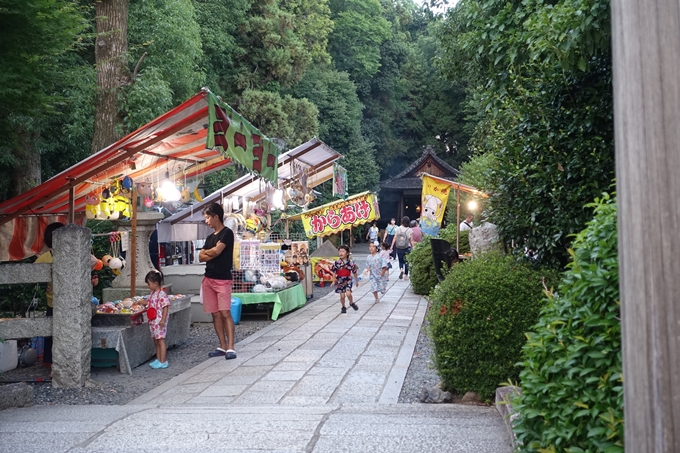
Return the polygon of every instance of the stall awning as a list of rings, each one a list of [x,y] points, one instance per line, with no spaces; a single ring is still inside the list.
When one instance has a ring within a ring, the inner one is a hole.
[[[85,159],[25,193],[4,202],[0,203],[0,261],[17,260],[33,255],[33,248],[24,249],[23,253],[15,247],[10,254],[7,244],[15,243],[15,232],[19,226],[13,221],[19,217],[38,217],[24,225],[48,224],[45,216],[67,215],[71,204],[74,213],[83,212],[85,208],[85,197],[118,179],[129,176],[136,182],[157,182],[168,173],[171,179],[184,180],[207,174],[232,164],[231,156],[247,167],[247,151],[266,142],[263,165],[268,165],[273,152],[277,158],[278,152],[262,134],[228,106],[219,101],[209,90],[205,89],[189,100],[109,146]],[[206,148],[211,119],[218,124],[212,128],[220,138],[216,140],[217,148]],[[221,150],[222,146],[234,146],[235,142],[240,148],[236,150]],[[217,115],[211,113],[211,103],[221,109]],[[37,229],[25,232],[29,236],[37,235]],[[267,174],[270,179],[276,180],[275,171]],[[231,125],[238,126],[239,132],[233,133]],[[265,176],[265,172],[261,170],[260,175]]]
[[[202,211],[205,206],[214,202],[221,202],[223,198],[232,196],[245,197],[256,202],[262,199],[265,195],[263,183],[248,174],[229,184],[188,208],[165,219],[158,224],[159,242],[185,241],[205,238],[213,231],[206,226]],[[278,171],[279,187],[287,187],[295,178],[293,164],[297,162],[303,164],[309,168],[308,187],[312,188],[332,178],[333,172],[333,163],[343,157],[319,139],[315,138],[303,144],[280,155],[278,161]]]
[[[311,238],[318,236],[323,237],[343,231],[349,228],[367,223],[380,218],[377,194],[370,192],[364,192],[342,200],[332,202],[288,218],[288,220],[301,220],[307,237]]]

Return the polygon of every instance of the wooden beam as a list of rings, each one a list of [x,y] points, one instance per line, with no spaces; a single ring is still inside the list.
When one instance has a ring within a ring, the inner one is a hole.
[[[619,265],[620,275],[625,415],[625,447],[627,453],[668,452],[680,451],[680,308],[680,261],[677,253],[680,248],[680,177],[680,76],[680,5],[677,1],[659,0],[620,0],[611,2],[614,97],[614,119],[617,189]]]

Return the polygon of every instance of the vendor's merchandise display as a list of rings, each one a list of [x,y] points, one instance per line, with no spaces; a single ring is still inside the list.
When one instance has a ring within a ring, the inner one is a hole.
[[[256,240],[235,241],[234,250],[234,268],[232,272],[233,286],[232,293],[260,293],[281,291],[295,284],[304,278],[301,262],[309,260],[309,244],[305,241],[263,242]]]

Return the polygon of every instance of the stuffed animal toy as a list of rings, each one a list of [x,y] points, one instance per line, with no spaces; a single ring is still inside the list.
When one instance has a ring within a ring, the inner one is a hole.
[[[153,194],[153,188],[151,183],[147,182],[139,182],[141,183],[137,183],[137,190],[139,194],[140,195],[146,197],[151,197]]]

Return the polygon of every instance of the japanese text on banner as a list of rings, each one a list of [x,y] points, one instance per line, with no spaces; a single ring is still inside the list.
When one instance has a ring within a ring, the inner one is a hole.
[[[329,205],[310,212],[302,214],[301,218],[305,229],[305,232],[308,237],[321,236],[325,236],[342,231],[352,226],[364,224],[380,217],[375,194],[368,193],[364,195]]]
[[[423,174],[423,187],[421,203],[421,213],[420,226],[423,234],[431,236],[437,236],[439,230],[442,222],[448,199],[449,194],[451,187],[449,183],[440,181]]]

